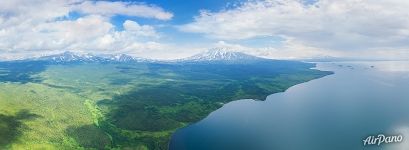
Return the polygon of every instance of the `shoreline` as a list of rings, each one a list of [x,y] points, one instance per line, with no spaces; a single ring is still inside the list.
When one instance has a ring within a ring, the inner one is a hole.
[[[170,142],[175,134],[180,130],[188,127],[198,123],[202,121],[208,117],[213,113],[224,107],[224,105],[234,102],[245,100],[251,100],[257,102],[263,102],[267,101],[268,97],[275,94],[287,92],[286,91],[289,89],[295,86],[313,81],[313,80],[317,80],[328,76],[334,75],[336,73],[333,71],[327,70],[323,70],[317,69],[317,63],[315,62],[304,62],[307,63],[312,63],[316,66],[308,69],[315,70],[325,72],[329,72],[329,74],[324,75],[320,77],[316,78],[293,85],[287,88],[282,91],[277,92],[269,94],[270,95],[265,96],[264,100],[247,98],[248,99],[238,99],[227,102],[229,103],[225,103],[219,108],[214,110],[210,113],[206,115],[207,116],[203,118],[196,122],[190,124],[186,124],[186,125],[182,127],[177,129],[172,133],[171,134],[170,139],[168,143],[168,150],[172,150],[170,148]]]

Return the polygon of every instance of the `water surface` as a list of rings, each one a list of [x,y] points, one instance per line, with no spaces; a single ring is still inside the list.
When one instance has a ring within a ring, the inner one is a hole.
[[[409,62],[403,61],[387,61],[383,62],[341,62],[319,63],[316,67],[321,70],[335,71],[335,74],[291,87],[286,92],[273,94],[267,97],[266,101],[242,100],[230,102],[201,121],[179,130],[173,135],[170,145],[170,150],[330,150],[355,150],[400,149],[405,150],[409,149]],[[393,135],[403,134],[405,142],[392,144],[384,144],[380,146],[363,146],[362,140],[371,135],[376,135],[380,134]]]

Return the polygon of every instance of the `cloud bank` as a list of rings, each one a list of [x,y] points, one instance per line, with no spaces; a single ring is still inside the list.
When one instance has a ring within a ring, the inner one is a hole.
[[[391,53],[396,53],[397,57],[404,56],[409,59],[409,53],[407,50],[409,47],[409,8],[409,1],[393,0],[378,0],[374,1],[366,0],[320,0],[312,4],[307,4],[301,0],[266,0],[264,1],[251,1],[245,2],[236,8],[223,10],[216,12],[202,11],[199,16],[196,16],[193,22],[180,26],[179,29],[186,32],[200,33],[210,38],[221,40],[233,41],[237,41],[261,37],[278,37],[283,38],[286,43],[292,45],[304,45],[307,49],[312,47],[333,54],[333,50],[337,50],[345,55],[356,52],[356,55],[366,53],[366,51],[383,51]],[[306,52],[301,49],[296,50],[300,53]]]
[[[137,55],[143,57],[151,57],[171,59],[188,56],[199,51],[214,47],[227,47],[252,54],[271,58],[286,59],[312,58],[329,56],[334,57],[344,57],[362,59],[409,59],[409,1],[395,0],[318,0],[312,3],[304,0],[249,0],[233,6],[216,11],[203,10],[191,20],[184,24],[174,23],[169,25],[171,32],[160,32],[159,25],[154,23],[169,21],[176,15],[158,6],[146,3],[123,1],[54,0],[5,0],[0,2],[0,59],[15,59],[65,51],[72,51],[98,53],[124,53]],[[154,20],[152,24],[143,24],[135,20],[135,18]],[[270,39],[273,44],[257,45],[260,38],[265,41]],[[113,23],[116,16],[124,17],[124,21]],[[177,38],[188,35],[189,44]],[[195,38],[191,33],[200,36]],[[164,41],[175,38],[169,42]]]
[[[95,1],[71,0],[52,0],[48,1],[38,0],[14,0],[12,1],[0,1],[0,49],[3,59],[13,59],[17,57],[25,57],[48,52],[64,51],[103,52],[115,52],[134,53],[140,51],[147,51],[162,47],[161,43],[156,42],[160,35],[153,26],[143,25],[131,20],[126,20],[123,24],[123,30],[119,30],[112,24],[110,19],[114,16],[121,15],[146,18],[160,20],[170,20],[174,15],[156,6],[141,3],[121,2]]]

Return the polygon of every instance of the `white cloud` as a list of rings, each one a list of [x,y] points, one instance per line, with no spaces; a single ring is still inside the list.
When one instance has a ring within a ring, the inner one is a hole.
[[[106,16],[111,16],[119,14],[123,15],[132,16],[151,18],[154,18],[162,20],[168,20],[172,18],[174,14],[167,12],[165,12],[162,8],[154,6],[150,6],[145,4],[141,4],[128,2],[118,2],[98,1],[86,1],[82,3],[74,6],[74,10],[76,10],[83,13],[90,14],[96,14]]]
[[[72,51],[113,53],[124,52],[133,53],[145,51],[146,52],[163,47],[161,43],[156,42],[160,36],[153,26],[147,25],[143,25],[131,20],[126,20],[123,24],[124,30],[120,31],[110,22],[112,16],[117,14],[140,17],[164,20],[168,20],[172,17],[171,13],[167,12],[156,6],[141,4],[122,2],[113,2],[103,1],[92,2],[80,0],[52,0],[48,1],[38,0],[16,0],[12,1],[0,1],[0,52],[1,58],[13,59],[17,57],[27,57],[36,55],[40,55],[52,52],[69,50]],[[71,20],[69,14],[74,11],[80,11],[85,14]]]
[[[155,37],[158,35],[153,27],[148,25],[139,25],[137,22],[129,20],[126,20],[123,25],[124,29],[129,32],[133,34],[144,36],[148,36]]]
[[[143,3],[100,1],[70,0],[2,0],[0,4],[0,57],[10,59],[66,50],[88,52],[119,53],[123,52],[145,57],[163,58],[167,59],[184,57],[212,47],[225,47],[265,57],[285,59],[325,56],[355,57],[399,59],[409,59],[409,2],[398,0],[379,0],[375,1],[361,0],[320,0],[313,4],[306,5],[300,0],[251,0],[233,8],[226,9],[216,12],[202,11],[193,22],[179,26],[180,30],[188,32],[201,33],[212,39],[203,41],[195,41],[187,43],[162,43],[163,36],[155,29],[159,26],[145,25],[132,20],[126,20],[123,24],[123,30],[119,30],[111,21],[112,17],[119,15],[134,17],[140,17],[166,21],[173,17],[172,13],[164,10],[160,7]],[[271,37],[279,37],[285,40],[278,46],[252,47],[242,41],[260,38],[267,39]],[[80,16],[71,17],[69,12],[79,12]],[[221,41],[211,45],[212,40]]]
[[[315,47],[309,47],[298,43],[291,40],[288,40],[284,42],[282,46],[278,47],[264,47],[258,48],[246,46],[238,44],[229,43],[224,41],[220,41],[213,45],[216,47],[222,47],[236,51],[238,51],[257,56],[261,57],[277,59],[306,59],[310,58],[329,57],[338,56],[342,55],[342,53],[338,51],[320,49]]]
[[[302,0],[267,0],[265,1],[249,1],[244,3],[238,7],[217,12],[202,11],[193,22],[180,26],[180,30],[188,32],[201,33],[211,38],[232,41],[261,37],[278,36],[296,43],[305,47],[314,47],[318,49],[345,50],[346,51],[375,49],[380,50],[385,48],[394,49],[409,49],[409,8],[409,1],[393,0],[379,0],[375,1],[363,0],[320,0],[313,4],[305,5]],[[393,54],[393,50],[388,50]]]

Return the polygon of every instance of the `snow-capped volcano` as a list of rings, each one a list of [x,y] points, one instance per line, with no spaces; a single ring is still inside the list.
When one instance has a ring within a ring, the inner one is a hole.
[[[145,59],[128,55],[123,54],[105,55],[94,55],[89,53],[87,54],[79,54],[67,51],[63,53],[36,58],[36,60],[40,60],[49,61],[57,63],[72,62],[135,62],[150,61],[147,59]]]
[[[228,62],[243,61],[255,60],[264,59],[254,56],[250,55],[240,52],[231,51],[227,49],[223,48],[215,48],[192,56],[181,60],[184,61],[196,62],[213,61],[224,61]]]

